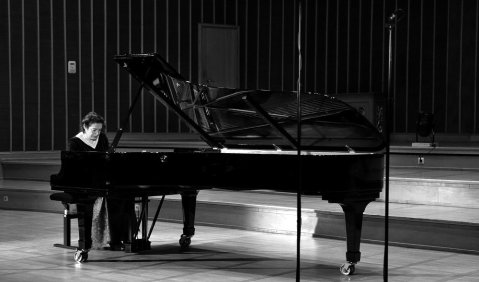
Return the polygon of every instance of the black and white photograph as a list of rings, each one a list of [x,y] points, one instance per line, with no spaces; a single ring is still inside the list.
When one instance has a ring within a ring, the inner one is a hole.
[[[93,281],[159,281],[252,282],[308,281],[479,282],[479,0],[0,0],[0,282]]]

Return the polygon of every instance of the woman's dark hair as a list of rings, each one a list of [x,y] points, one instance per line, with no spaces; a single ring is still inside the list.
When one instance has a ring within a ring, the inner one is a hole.
[[[85,131],[84,128],[84,127],[89,128],[91,124],[95,123],[99,123],[103,125],[104,128],[105,126],[105,122],[103,117],[98,114],[94,112],[90,112],[85,115],[80,124],[80,129],[83,133]]]

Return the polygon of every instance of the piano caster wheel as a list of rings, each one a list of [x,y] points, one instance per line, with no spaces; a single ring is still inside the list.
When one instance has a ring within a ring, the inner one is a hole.
[[[346,275],[353,275],[355,271],[355,264],[350,262],[343,264],[340,268],[340,270],[341,274]]]
[[[191,237],[190,235],[186,235],[182,234],[179,240],[179,243],[182,250],[184,250],[188,249],[191,243]]]
[[[74,255],[74,258],[76,262],[81,263],[86,262],[88,258],[88,250],[83,250],[77,250]]]

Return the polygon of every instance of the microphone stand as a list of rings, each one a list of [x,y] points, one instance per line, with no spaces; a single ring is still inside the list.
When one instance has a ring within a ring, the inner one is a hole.
[[[302,4],[299,0],[298,9],[298,46],[298,69],[297,92],[297,157],[298,184],[297,191],[297,241],[296,245],[297,249],[296,268],[296,281],[299,282],[300,280],[301,262],[300,255],[301,233],[302,217],[301,213],[302,209],[301,202],[302,178],[301,171],[302,171],[301,148],[301,114],[302,116],[301,107],[301,70],[302,66],[301,49],[301,35],[302,13]]]
[[[385,26],[388,31],[388,49],[387,92],[387,96],[384,116],[385,120],[384,127],[384,133],[386,142],[385,177],[385,223],[384,246],[383,276],[383,281],[388,281],[388,255],[389,233],[389,182],[390,168],[389,170],[390,162],[390,126],[391,120],[390,115],[392,99],[392,61],[393,63],[392,54],[393,56],[392,40],[393,30],[397,23],[402,17],[404,13],[402,9],[397,9],[387,18]]]

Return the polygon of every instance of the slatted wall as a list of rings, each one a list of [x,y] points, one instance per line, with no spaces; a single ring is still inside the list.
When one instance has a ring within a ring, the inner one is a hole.
[[[86,112],[94,110],[106,117],[108,131],[115,131],[124,117],[139,85],[113,62],[112,55],[124,53],[158,52],[191,81],[198,81],[198,23],[238,25],[240,29],[240,83],[242,88],[295,90],[298,73],[297,32],[299,0],[0,0],[0,151],[49,150],[65,149],[67,138],[77,133],[79,120]],[[302,86],[305,90],[331,94],[365,92],[384,93],[387,74],[387,36],[383,21],[394,8],[403,8],[407,14],[394,31],[395,56],[393,73],[394,99],[393,132],[414,132],[415,115],[419,110],[436,112],[437,132],[456,134],[477,134],[477,94],[478,0],[303,0],[302,59]],[[143,95],[128,124],[127,132],[187,132],[188,128],[161,104],[149,95]],[[77,74],[67,74],[67,61],[77,61]]]

